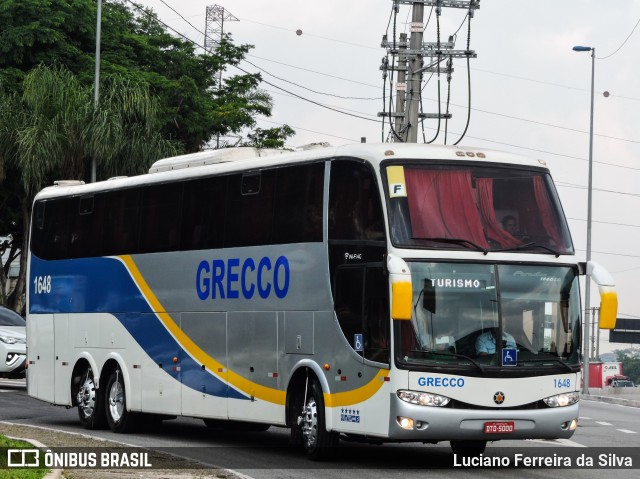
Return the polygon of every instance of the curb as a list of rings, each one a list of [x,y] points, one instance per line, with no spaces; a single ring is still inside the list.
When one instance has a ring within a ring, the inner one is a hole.
[[[35,447],[42,449],[46,449],[48,447],[36,440],[32,439],[12,437],[13,436],[7,436],[8,438],[25,442],[31,444]],[[44,476],[43,475],[43,479],[60,479],[62,476],[63,469],[51,469],[51,471]]]
[[[581,399],[599,402],[621,405],[629,407],[633,407],[640,408],[640,400],[620,398],[617,397],[605,396],[587,395],[581,394]]]

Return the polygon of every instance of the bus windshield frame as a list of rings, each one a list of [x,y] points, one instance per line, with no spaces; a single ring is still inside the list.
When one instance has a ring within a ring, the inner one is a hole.
[[[579,370],[580,335],[581,316],[578,272],[574,265],[558,265],[408,261],[411,270],[413,290],[413,311],[411,320],[395,321],[395,360],[398,368],[417,370],[474,370],[481,373],[497,369],[503,372],[509,369],[515,375],[529,374],[534,370],[551,374],[561,372],[575,372]],[[514,363],[505,364],[501,354],[503,349],[510,349]],[[502,334],[502,343],[496,345],[496,338]]]
[[[393,245],[400,248],[452,250],[458,251],[507,252],[564,255],[574,255],[574,250],[568,226],[555,188],[547,169],[490,163],[419,161],[405,160],[384,163],[382,169],[389,210],[390,238]]]

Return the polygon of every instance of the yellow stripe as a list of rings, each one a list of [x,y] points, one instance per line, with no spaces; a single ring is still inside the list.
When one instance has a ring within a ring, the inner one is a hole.
[[[389,375],[389,371],[381,369],[375,377],[368,383],[362,387],[354,390],[340,393],[329,394],[325,393],[324,396],[325,403],[327,407],[338,407],[361,403],[373,396],[382,386],[384,382],[384,378]]]
[[[185,334],[166,311],[149,286],[137,267],[130,255],[119,256],[127,267],[134,280],[149,303],[152,309],[182,347],[190,353],[200,364],[204,365],[212,373],[226,367],[211,357],[204,351]],[[284,406],[286,402],[286,392],[257,384],[230,370],[226,370],[227,374],[217,375],[228,381],[231,385],[247,394],[265,401]],[[355,390],[336,394],[325,394],[325,404],[330,407],[335,407],[359,403],[369,398],[378,391],[383,382],[382,378],[388,374],[388,370],[380,370],[378,374],[374,379],[364,386]]]

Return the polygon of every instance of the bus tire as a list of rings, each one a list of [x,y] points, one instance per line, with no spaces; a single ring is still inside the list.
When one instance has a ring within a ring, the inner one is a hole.
[[[78,413],[79,419],[83,427],[90,430],[101,429],[106,426],[106,422],[103,399],[102,400],[101,390],[96,387],[94,375],[91,366],[87,365],[85,369],[79,377],[80,385],[76,396]]]
[[[138,418],[136,414],[127,410],[126,397],[126,392],[121,370],[117,368],[112,371],[107,380],[105,390],[104,388],[105,409],[106,417],[109,428],[116,433],[123,433],[130,432],[136,428],[138,424]]]
[[[480,440],[459,440],[457,441],[450,441],[450,445],[453,452],[458,455],[463,456],[469,456],[473,457],[478,456],[484,452],[488,441]]]
[[[306,403],[303,407],[300,424],[304,448],[307,455],[311,460],[320,460],[329,459],[335,452],[339,438],[337,433],[327,431],[326,427],[323,391],[318,381],[314,378],[310,383],[309,389],[307,393]]]

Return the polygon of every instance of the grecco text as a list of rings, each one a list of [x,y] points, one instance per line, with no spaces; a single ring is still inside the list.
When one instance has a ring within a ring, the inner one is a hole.
[[[452,377],[418,377],[418,386],[437,387],[441,387],[460,388],[464,387],[465,382],[464,378]]]
[[[256,294],[263,299],[269,298],[272,294],[281,299],[287,295],[290,283],[290,267],[288,259],[284,256],[280,256],[274,262],[268,257],[263,257],[258,260],[247,258],[243,260],[239,258],[217,259],[210,261],[201,261],[198,266],[196,276],[196,289],[198,296],[201,300],[214,299],[236,299],[242,297],[246,299],[252,299]]]

